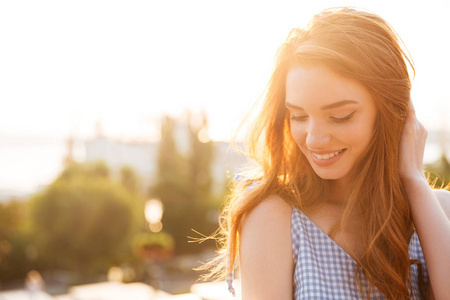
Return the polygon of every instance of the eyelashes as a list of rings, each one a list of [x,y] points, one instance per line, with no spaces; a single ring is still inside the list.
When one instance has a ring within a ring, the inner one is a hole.
[[[346,116],[342,118],[332,117],[330,117],[331,120],[336,123],[343,123],[352,119],[353,118],[356,111],[353,111],[353,112]],[[292,114],[291,119],[291,120],[301,122],[306,121],[308,117],[307,115],[297,116],[296,116]]]
[[[306,121],[307,117],[308,116],[298,116],[292,115],[291,118],[291,120],[296,121],[303,122],[301,121]]]
[[[332,120],[338,123],[342,123],[348,121],[352,119],[356,111],[354,111],[348,115],[347,116],[342,118],[330,117]]]

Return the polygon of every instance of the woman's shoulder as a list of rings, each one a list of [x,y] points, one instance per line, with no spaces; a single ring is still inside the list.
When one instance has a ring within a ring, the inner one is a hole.
[[[434,193],[440,204],[440,205],[446,214],[449,219],[450,219],[450,191],[445,189],[433,189]]]
[[[292,212],[292,207],[281,197],[275,194],[270,194],[262,198],[264,199],[258,203],[251,209],[247,211],[243,217],[242,224],[244,228],[249,228],[261,229],[268,225],[273,226],[277,226],[270,223],[277,223],[281,221],[289,219],[290,220]],[[243,189],[246,191],[250,191],[261,185],[261,178],[254,178],[251,176],[241,174],[237,174],[234,178],[235,183],[243,185]],[[282,222],[278,224],[284,224]]]
[[[284,201],[281,197],[274,195],[270,195],[244,216],[241,231],[241,241],[252,247],[276,250],[276,248],[282,244],[291,244],[291,237],[290,233],[291,227],[291,218],[292,210],[291,206]]]
[[[253,209],[245,216],[245,223],[252,222],[263,223],[259,225],[265,226],[268,223],[275,222],[291,218],[292,211],[292,207],[284,200],[280,196],[276,195],[270,195],[265,198]]]

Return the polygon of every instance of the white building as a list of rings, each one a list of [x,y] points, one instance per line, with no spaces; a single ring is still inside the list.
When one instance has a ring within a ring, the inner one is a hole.
[[[147,188],[150,184],[153,177],[156,173],[156,162],[158,147],[157,143],[135,142],[127,142],[110,139],[101,136],[85,142],[85,161],[88,162],[102,161],[106,163],[114,174],[119,174],[121,168],[125,166],[131,167],[139,176],[142,180],[143,188]]]
[[[103,161],[109,166],[113,174],[119,174],[121,168],[125,166],[129,166],[138,174],[142,181],[142,188],[145,190],[150,186],[156,175],[157,169],[158,147],[158,143],[140,142],[131,142],[115,140],[100,136],[85,142],[85,162]],[[243,165],[245,163],[245,159],[243,155],[238,153],[226,142],[213,142],[214,148],[214,159],[211,168],[211,172],[213,179],[212,192],[218,195],[222,193],[229,179],[233,177]]]

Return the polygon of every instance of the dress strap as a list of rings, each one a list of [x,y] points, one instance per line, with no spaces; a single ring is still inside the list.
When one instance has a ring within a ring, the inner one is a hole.
[[[226,280],[228,288],[228,291],[231,293],[233,297],[236,297],[235,289],[234,288],[232,283],[233,283],[234,274],[234,270],[232,270],[232,271],[228,276]]]

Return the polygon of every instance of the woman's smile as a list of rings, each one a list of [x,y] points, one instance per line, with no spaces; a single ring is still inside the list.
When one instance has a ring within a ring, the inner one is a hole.
[[[342,155],[344,155],[345,148],[337,151],[333,152],[320,152],[323,154],[319,154],[319,152],[310,151],[311,156],[311,160],[317,165],[322,167],[329,166],[333,164],[338,160],[339,160]]]

